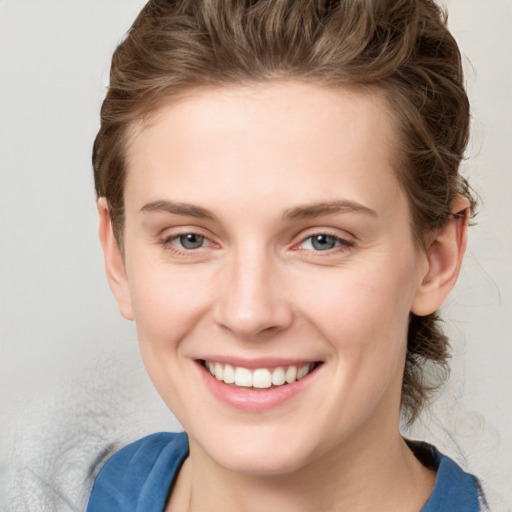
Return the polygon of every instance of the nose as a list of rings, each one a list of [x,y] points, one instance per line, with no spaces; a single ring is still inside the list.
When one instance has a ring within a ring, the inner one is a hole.
[[[268,337],[285,329],[293,322],[293,309],[283,285],[282,274],[279,262],[275,261],[261,250],[238,251],[219,273],[218,292],[214,313],[216,323],[236,336],[247,340],[257,338]]]

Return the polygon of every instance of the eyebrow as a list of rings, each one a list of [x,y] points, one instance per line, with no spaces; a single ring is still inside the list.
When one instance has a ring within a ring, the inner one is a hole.
[[[294,207],[285,211],[284,218],[289,219],[306,219],[331,214],[353,212],[361,212],[369,215],[373,217],[378,217],[378,214],[374,210],[359,203],[347,200],[338,200],[332,201],[324,202],[301,206]]]
[[[305,219],[331,214],[353,212],[360,212],[365,213],[374,217],[378,216],[375,211],[359,203],[347,200],[337,200],[294,207],[289,209],[284,212],[283,217],[290,220]],[[180,215],[213,220],[217,217],[207,209],[188,203],[175,202],[166,200],[158,200],[146,204],[141,208],[140,212],[165,212]]]
[[[158,200],[146,204],[141,208],[140,212],[165,212],[180,215],[206,219],[215,219],[215,216],[208,210],[198,206],[188,203],[183,203],[164,200]]]

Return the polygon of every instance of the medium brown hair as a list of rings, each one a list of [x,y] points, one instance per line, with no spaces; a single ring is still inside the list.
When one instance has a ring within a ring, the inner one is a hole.
[[[124,221],[123,194],[126,172],[125,158],[130,128],[179,94],[196,87],[219,87],[243,83],[258,83],[282,79],[308,81],[334,87],[353,87],[384,92],[399,132],[397,176],[408,197],[411,214],[411,230],[418,245],[423,246],[426,234],[447,222],[451,215],[451,206],[457,195],[462,194],[474,205],[467,182],[460,176],[459,169],[469,134],[469,103],[464,89],[460,51],[446,24],[446,16],[433,0],[149,0],[113,56],[108,91],[101,110],[101,126],[93,147],[93,165],[97,195],[106,197],[115,235],[121,247]],[[437,314],[422,317],[411,315],[408,336],[408,349],[402,391],[402,410],[410,421],[414,420],[431,393],[447,375],[448,341],[440,328]]]

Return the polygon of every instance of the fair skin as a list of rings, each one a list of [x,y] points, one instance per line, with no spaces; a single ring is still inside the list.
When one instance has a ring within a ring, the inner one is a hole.
[[[113,236],[105,199],[99,199],[100,231],[109,282],[124,317],[136,321],[142,356],[153,383],[189,435],[190,454],[181,470],[167,507],[167,511],[343,511],[419,512],[432,490],[435,476],[416,459],[399,434],[399,412],[409,313],[425,315],[438,309],[455,283],[464,249],[467,216],[455,218],[430,236],[426,251],[416,246],[411,235],[408,204],[393,167],[395,131],[383,97],[292,82],[278,82],[269,84],[195,91],[163,107],[148,123],[134,127],[128,149],[123,252]],[[282,385],[278,375],[292,367],[310,372],[300,380]],[[253,377],[253,384],[229,382],[227,364]],[[469,205],[461,198],[453,206],[454,213],[464,212]],[[256,389],[256,372],[263,378]]]

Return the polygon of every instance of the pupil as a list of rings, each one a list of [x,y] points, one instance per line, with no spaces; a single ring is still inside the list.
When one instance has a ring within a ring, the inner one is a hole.
[[[313,237],[312,242],[313,247],[318,250],[328,250],[334,248],[336,243],[334,237],[327,235],[317,235]]]
[[[183,247],[187,249],[195,249],[199,248],[203,245],[204,237],[196,234],[188,234],[180,236],[180,242]]]

